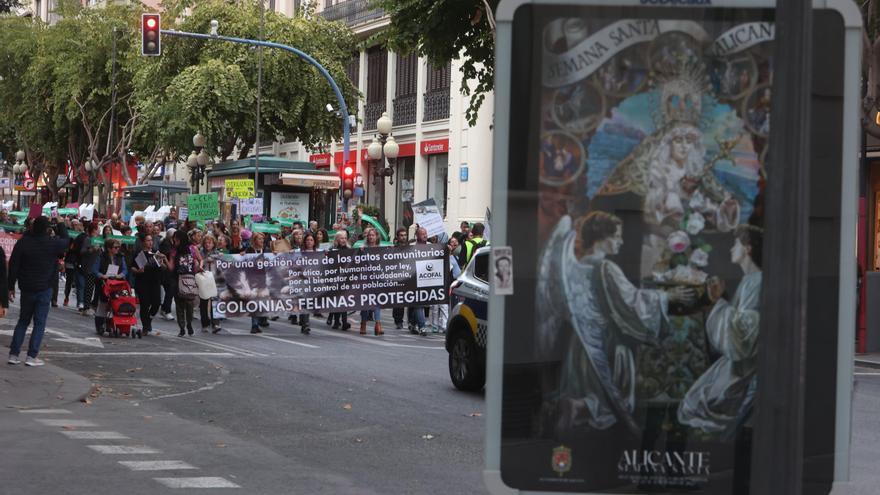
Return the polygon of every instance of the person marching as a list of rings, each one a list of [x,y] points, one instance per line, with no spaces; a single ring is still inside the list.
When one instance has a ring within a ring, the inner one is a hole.
[[[341,331],[347,331],[352,327],[348,322],[348,314],[344,309],[343,311],[330,313],[327,322],[328,326],[332,324],[332,329],[340,329],[341,324]],[[350,248],[348,242],[348,231],[343,229],[336,232],[333,245],[329,251],[336,251],[348,249]]]
[[[381,325],[381,310],[378,308],[371,308],[373,309],[362,310],[360,313],[361,320],[360,327],[360,335],[366,335],[367,322],[371,317],[375,323],[374,326],[374,335],[379,336],[384,335]],[[376,229],[372,227],[370,227],[364,230],[364,248],[380,246],[379,235]]]
[[[150,334],[152,330],[152,320],[158,312],[162,303],[161,292],[161,285],[165,263],[165,257],[155,249],[153,235],[148,234],[141,237],[141,250],[135,254],[134,262],[131,270],[134,274],[134,285],[140,307],[140,317],[144,335]],[[140,262],[145,263],[141,267]]]
[[[97,305],[94,318],[96,332],[101,336],[105,330],[105,322],[108,311],[108,300],[103,292],[103,286],[106,281],[111,279],[120,280],[126,279],[128,275],[128,268],[124,257],[120,251],[121,247],[120,241],[116,239],[106,239],[104,245],[104,249],[97,258],[92,269],[92,273],[96,280]]]

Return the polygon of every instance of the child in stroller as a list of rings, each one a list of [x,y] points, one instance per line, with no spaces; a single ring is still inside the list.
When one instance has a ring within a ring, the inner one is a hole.
[[[141,338],[142,334],[140,330],[132,335],[131,329],[136,324],[137,298],[133,296],[133,292],[127,280],[110,280],[104,281],[102,290],[107,301],[106,330],[110,335],[116,337],[121,335]],[[100,329],[102,335],[104,329]]]

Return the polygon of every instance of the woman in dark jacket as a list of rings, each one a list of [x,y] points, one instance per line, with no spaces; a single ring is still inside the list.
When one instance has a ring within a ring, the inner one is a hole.
[[[141,241],[141,251],[136,253],[131,269],[134,274],[134,284],[140,307],[140,315],[144,335],[148,335],[152,330],[152,319],[158,313],[162,300],[160,291],[165,261],[165,257],[155,249],[152,235],[144,235]],[[142,252],[145,263],[142,267],[137,263]]]
[[[128,272],[127,266],[124,258],[120,252],[121,244],[117,239],[107,239],[104,245],[104,249],[101,254],[97,258],[92,268],[92,273],[96,280],[96,285],[95,290],[97,295],[98,303],[95,313],[95,327],[97,334],[102,335],[105,329],[105,322],[108,310],[108,301],[103,292],[103,285],[106,280],[113,279],[123,280],[127,278]],[[112,264],[116,266],[115,273],[110,273],[109,269]]]

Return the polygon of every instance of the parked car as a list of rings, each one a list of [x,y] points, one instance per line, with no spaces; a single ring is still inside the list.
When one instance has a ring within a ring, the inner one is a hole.
[[[445,342],[445,347],[449,354],[448,365],[450,377],[454,386],[460,390],[475,391],[481,390],[485,384],[486,372],[487,311],[489,292],[489,247],[484,247],[477,250],[459,277],[451,284],[450,293],[453,307],[448,321]]]

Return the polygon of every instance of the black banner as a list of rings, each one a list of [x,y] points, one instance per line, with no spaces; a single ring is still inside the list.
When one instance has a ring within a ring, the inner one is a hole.
[[[220,286],[225,279],[225,287],[220,287],[218,310],[229,316],[308,313],[315,312],[346,312],[371,309],[444,304],[448,303],[449,261],[442,244],[430,244],[399,247],[379,247],[310,252],[294,252],[271,254],[226,255],[216,260],[214,267]]]

